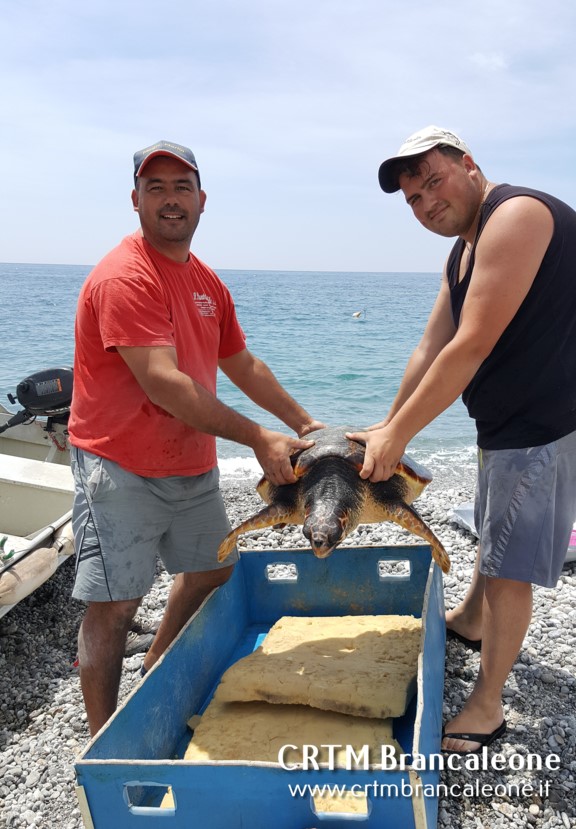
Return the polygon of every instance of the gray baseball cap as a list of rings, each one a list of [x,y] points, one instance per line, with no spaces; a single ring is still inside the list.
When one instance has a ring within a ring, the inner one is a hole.
[[[388,193],[397,192],[400,188],[398,180],[398,160],[422,154],[440,145],[452,146],[471,156],[470,150],[463,140],[453,132],[433,125],[429,125],[409,136],[400,147],[396,155],[384,161],[380,166],[378,175],[381,188]]]
[[[162,140],[150,146],[138,151],[134,155],[134,179],[140,176],[145,165],[152,159],[159,156],[168,156],[178,159],[196,172],[199,186],[200,186],[200,177],[197,164],[193,152],[188,148],[170,141]]]

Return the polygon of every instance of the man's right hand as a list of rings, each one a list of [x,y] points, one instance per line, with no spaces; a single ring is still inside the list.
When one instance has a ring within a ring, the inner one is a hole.
[[[290,437],[278,432],[263,429],[257,444],[252,447],[257,459],[261,466],[267,479],[275,485],[293,484],[297,479],[293,471],[290,456],[296,452],[311,447],[315,441]]]
[[[377,430],[385,427],[390,422],[391,418],[387,416],[384,420],[380,421],[369,426],[362,430],[365,432]]]
[[[405,450],[405,442],[394,435],[390,428],[384,427],[377,429],[370,429],[363,432],[347,432],[346,437],[364,443],[366,448],[363,466],[359,474],[362,479],[368,478],[373,483],[387,480],[394,474],[398,464]]]
[[[300,429],[297,430],[299,437],[303,438],[310,433],[317,430],[321,429],[326,428],[326,424],[320,421],[312,420]]]

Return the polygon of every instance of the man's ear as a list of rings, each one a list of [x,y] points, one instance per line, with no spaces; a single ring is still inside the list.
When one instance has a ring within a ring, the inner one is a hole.
[[[472,157],[468,154],[464,154],[462,158],[463,163],[465,168],[467,172],[469,172],[475,169],[476,165]]]

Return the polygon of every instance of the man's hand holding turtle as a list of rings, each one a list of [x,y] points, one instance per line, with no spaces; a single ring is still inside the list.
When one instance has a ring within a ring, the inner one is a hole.
[[[308,440],[291,437],[278,432],[262,429],[260,438],[253,448],[255,455],[263,470],[265,476],[272,484],[281,485],[293,483],[297,480],[294,474],[290,458],[295,452],[308,448],[314,444],[314,440]]]
[[[389,479],[395,473],[397,466],[405,451],[405,443],[395,436],[390,425],[379,428],[372,427],[367,431],[346,433],[346,437],[353,439],[365,444],[366,449],[363,467],[359,474],[362,479],[368,478],[373,483]]]
[[[326,424],[316,420],[312,420],[296,431],[301,439],[310,433],[319,429],[326,428]]]

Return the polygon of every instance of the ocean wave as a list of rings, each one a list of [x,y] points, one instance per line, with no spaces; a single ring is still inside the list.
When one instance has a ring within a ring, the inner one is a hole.
[[[477,446],[461,446],[449,448],[422,448],[411,450],[410,454],[419,461],[440,466],[449,466],[451,467],[461,465],[467,466],[471,465],[475,466],[477,459]]]
[[[233,457],[218,458],[218,464],[220,471],[220,477],[223,482],[244,482],[248,484],[256,483],[258,479],[262,476],[262,470],[258,462],[255,457],[248,457],[237,456]]]

